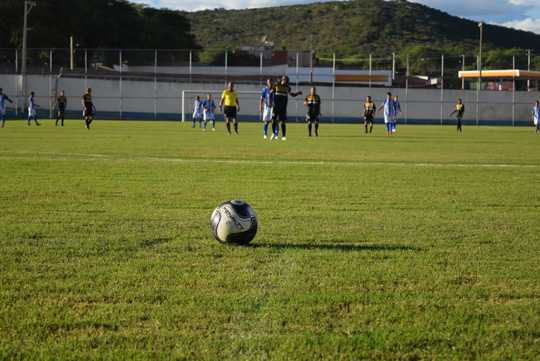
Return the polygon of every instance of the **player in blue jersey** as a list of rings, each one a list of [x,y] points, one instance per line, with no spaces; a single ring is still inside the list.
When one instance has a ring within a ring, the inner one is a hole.
[[[269,137],[267,135],[268,127],[272,120],[272,108],[271,104],[273,103],[274,95],[270,95],[271,91],[273,87],[273,82],[269,77],[267,80],[267,87],[264,88],[261,95],[260,103],[260,107],[259,111],[263,113],[262,118],[264,125],[263,129],[264,131],[264,139],[267,139]]]
[[[398,118],[398,111],[401,116],[402,113],[399,101],[398,102],[398,97],[397,94],[394,98],[394,110],[392,128],[392,132],[395,132]]]
[[[203,131],[205,131],[206,130],[207,122],[210,121],[212,122],[212,130],[215,131],[215,115],[214,117],[215,104],[213,100],[211,98],[211,94],[207,94],[207,99],[203,101],[201,106],[203,110],[204,124]]]
[[[7,95],[3,93],[3,89],[1,87],[0,90],[0,114],[2,121],[1,127],[4,128],[5,122],[5,118],[6,108],[5,101],[9,101],[12,104],[14,104],[14,101],[10,100],[8,96]]]
[[[196,98],[193,105],[193,110],[192,108],[193,113],[192,117],[193,123],[192,127],[194,128],[196,124],[196,120],[200,121],[199,122],[199,128],[201,128],[202,116],[202,103],[199,96],[196,96]]]
[[[28,100],[28,114],[29,112],[28,119],[28,126],[32,125],[31,124],[31,119],[33,118],[35,122],[36,125],[38,126],[42,125],[37,121],[37,116],[36,109],[34,108],[41,107],[35,103],[34,98],[35,93],[33,92],[32,91]]]
[[[392,94],[388,91],[387,96],[387,97],[383,102],[379,108],[376,114],[378,114],[381,109],[384,108],[384,119],[386,127],[387,133],[386,131],[387,136],[392,134],[392,125],[393,121],[392,118],[395,110],[394,106],[394,102],[392,98]]]
[[[540,133],[540,110],[539,101],[537,101],[536,100],[535,105],[532,109],[532,119],[534,123],[535,127],[535,133]]]

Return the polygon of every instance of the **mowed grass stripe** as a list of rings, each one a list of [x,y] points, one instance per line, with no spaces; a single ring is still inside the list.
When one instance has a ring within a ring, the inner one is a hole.
[[[36,153],[24,152],[19,152],[16,154],[49,155],[59,156],[54,158],[40,157],[25,157],[25,159],[60,160],[74,159],[71,157],[81,157],[77,159],[107,158],[111,160],[124,161],[137,161],[141,160],[161,162],[192,162],[236,164],[281,164],[285,165],[289,164],[294,165],[334,165],[357,166],[403,166],[426,167],[491,167],[514,168],[540,168],[540,165],[501,164],[446,164],[424,163],[368,162],[342,162],[320,161],[316,162],[300,161],[285,161],[231,160],[201,159],[158,158],[154,157],[119,157],[110,155],[100,154],[66,153],[62,153],[40,152]],[[0,158],[7,159],[19,159],[16,157],[0,156]],[[64,156],[69,158],[61,158]]]

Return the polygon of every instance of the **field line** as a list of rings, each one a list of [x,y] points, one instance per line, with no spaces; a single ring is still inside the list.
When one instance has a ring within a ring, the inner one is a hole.
[[[33,152],[22,151],[13,153],[18,154],[28,154],[35,157],[26,157],[23,159],[44,160],[69,160],[74,158],[60,158],[63,157],[83,157],[89,159],[108,159],[118,161],[135,161],[139,160],[155,162],[175,162],[198,163],[245,164],[292,165],[329,165],[352,166],[403,166],[426,167],[451,167],[492,168],[540,168],[540,165],[495,164],[454,164],[432,163],[416,163],[394,162],[377,162],[315,161],[296,161],[254,160],[230,160],[208,159],[165,158],[144,156],[121,156],[100,154],[80,153],[42,152]],[[0,155],[0,159],[21,159],[17,157],[5,155]],[[55,156],[46,158],[38,155],[49,156]]]

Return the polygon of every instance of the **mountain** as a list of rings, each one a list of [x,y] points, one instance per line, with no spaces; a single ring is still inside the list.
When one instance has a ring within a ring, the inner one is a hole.
[[[402,0],[391,1],[377,0],[352,0],[299,5],[239,10],[231,10],[217,9],[185,13],[191,24],[191,30],[199,45],[206,49],[227,48],[238,49],[245,45],[255,47],[264,39],[274,42],[275,48],[301,49],[323,51],[374,52],[400,51],[411,46],[424,46],[439,49],[446,49],[458,47],[462,49],[476,49],[479,44],[479,28],[477,22],[457,17],[423,5]],[[483,44],[486,50],[492,48],[509,49],[514,48],[529,49],[540,48],[540,35],[495,25],[483,24]]]

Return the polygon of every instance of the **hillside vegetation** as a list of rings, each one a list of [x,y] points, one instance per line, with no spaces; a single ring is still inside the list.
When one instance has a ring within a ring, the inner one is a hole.
[[[412,46],[427,46],[439,49],[459,48],[470,49],[478,48],[479,40],[479,30],[477,22],[456,17],[426,6],[401,0],[395,1],[371,0],[356,0],[356,1],[316,3],[312,4],[240,10],[230,10],[218,9],[185,13],[191,24],[191,30],[199,45],[206,49],[219,48],[228,48],[237,49],[244,45],[257,46],[263,38],[274,42],[275,48],[301,49],[323,51],[372,52],[399,51]],[[532,49],[540,43],[540,35],[498,26],[484,24],[483,43],[487,50],[496,48],[505,49],[515,48]]]

